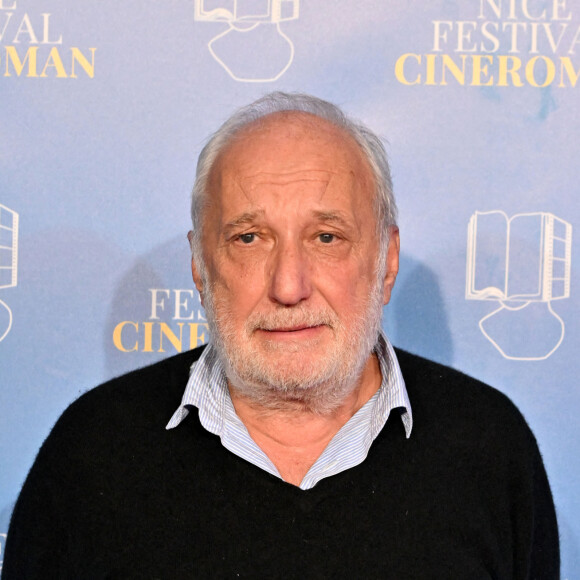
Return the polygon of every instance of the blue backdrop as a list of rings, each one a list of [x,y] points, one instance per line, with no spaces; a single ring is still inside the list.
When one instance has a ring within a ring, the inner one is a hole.
[[[573,231],[579,219],[580,43],[580,2],[574,0],[451,0],[391,2],[372,0],[330,3],[323,0],[88,0],[82,1],[0,0],[0,532],[5,534],[14,502],[38,448],[61,412],[79,394],[110,377],[207,341],[207,326],[190,278],[188,244],[188,201],[196,159],[206,137],[236,108],[271,90],[306,91],[335,102],[376,130],[387,142],[400,210],[402,264],[393,299],[385,311],[385,328],[394,344],[464,371],[506,392],[523,411],[540,443],[555,497],[562,538],[563,578],[580,578],[580,504],[577,495],[580,467],[576,443],[580,435],[578,276],[574,263],[579,248]]]

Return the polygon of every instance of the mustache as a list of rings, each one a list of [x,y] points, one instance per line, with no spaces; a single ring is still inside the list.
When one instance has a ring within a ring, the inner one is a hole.
[[[246,331],[251,332],[258,330],[266,330],[271,331],[279,329],[284,329],[301,327],[305,328],[325,325],[333,329],[339,329],[342,325],[336,314],[325,309],[314,310],[302,307],[292,307],[275,310],[269,313],[255,313],[249,317],[246,323]]]

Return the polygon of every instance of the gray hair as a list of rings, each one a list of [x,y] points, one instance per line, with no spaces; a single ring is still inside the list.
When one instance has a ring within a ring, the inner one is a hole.
[[[310,114],[325,120],[349,134],[358,144],[371,168],[375,184],[375,194],[374,199],[377,218],[377,232],[380,241],[381,255],[385,255],[389,238],[388,229],[396,224],[397,211],[392,188],[392,182],[385,149],[379,137],[361,123],[350,119],[340,108],[329,102],[307,94],[293,93],[273,92],[238,110],[212,135],[199,156],[197,165],[196,178],[192,193],[191,214],[193,227],[192,250],[198,265],[203,268],[203,258],[201,250],[203,211],[208,201],[208,181],[213,166],[220,154],[242,130],[260,119],[276,113],[287,112],[300,112]]]

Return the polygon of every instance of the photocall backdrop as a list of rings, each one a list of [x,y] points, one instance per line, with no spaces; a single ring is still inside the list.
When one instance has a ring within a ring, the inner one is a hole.
[[[580,0],[444,0],[429,2],[290,0],[51,0],[0,0],[0,531],[4,539],[14,502],[40,445],[64,408],[83,392],[112,377],[206,342],[209,331],[191,280],[187,239],[189,200],[196,159],[206,139],[233,110],[271,90],[304,91],[329,99],[376,130],[386,141],[400,210],[401,269],[391,304],[385,308],[384,328],[396,345],[467,372],[505,392],[519,406],[537,436],[554,492],[562,540],[562,578],[580,578],[579,440],[580,436],[580,337],[577,228],[580,208]]]

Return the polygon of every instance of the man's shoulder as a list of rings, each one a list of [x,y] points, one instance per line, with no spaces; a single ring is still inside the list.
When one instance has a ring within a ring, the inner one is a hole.
[[[528,426],[520,411],[507,395],[495,388],[460,371],[399,349],[395,350],[409,396],[416,426],[420,427],[422,422],[427,422],[432,429],[434,423],[453,431],[479,432],[514,433],[526,439],[532,436]]]
[[[445,399],[449,397],[455,398],[474,397],[501,401],[509,405],[513,405],[507,396],[495,388],[461,371],[400,349],[394,348],[407,389],[414,392],[418,396],[436,397]]]
[[[65,410],[57,425],[61,429],[74,429],[79,421],[85,422],[89,418],[96,422],[104,420],[118,422],[129,420],[145,424],[149,421],[168,421],[180,402],[188,380],[192,364],[199,359],[205,346],[193,350],[178,354],[112,379],[84,393]]]

